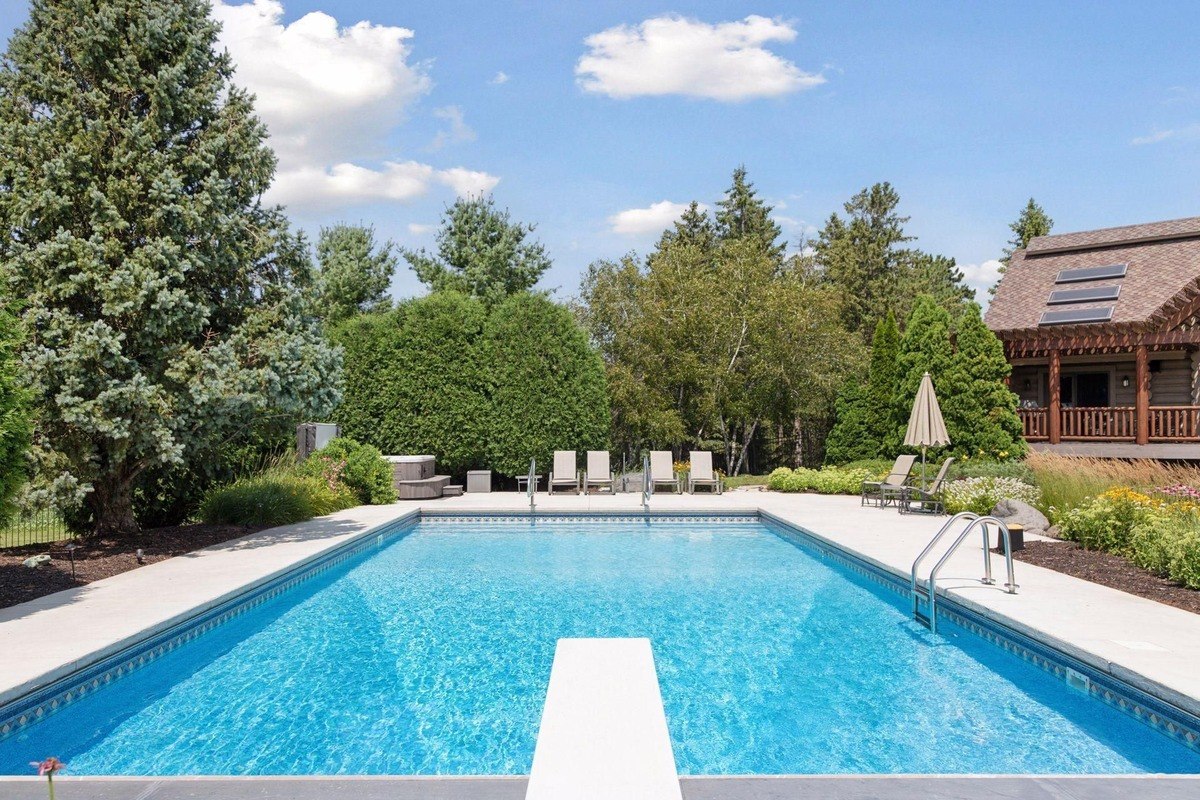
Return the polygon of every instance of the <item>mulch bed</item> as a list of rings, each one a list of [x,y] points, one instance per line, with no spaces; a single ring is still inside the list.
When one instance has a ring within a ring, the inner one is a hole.
[[[1049,542],[1035,541],[1026,543],[1025,548],[1014,552],[1014,559],[1033,564],[1192,612],[1200,614],[1200,592],[1155,575],[1137,566],[1124,557],[1105,552],[1085,550],[1074,542]]]
[[[136,552],[141,547],[146,565],[243,536],[261,529],[236,526],[194,524],[175,527],[152,529],[118,540],[78,541],[74,551],[75,575],[73,580],[70,555],[63,542],[0,550],[0,609],[62,590],[72,588],[138,568]],[[26,568],[22,562],[31,556],[49,553],[53,561],[38,568]]]

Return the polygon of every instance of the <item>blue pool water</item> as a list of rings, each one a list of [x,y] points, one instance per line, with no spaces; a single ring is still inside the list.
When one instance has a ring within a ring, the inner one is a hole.
[[[910,620],[904,598],[819,558],[757,523],[499,522],[481,525],[427,520],[402,537],[309,580],[0,743],[0,773],[27,774],[29,761],[53,754],[68,762],[72,774],[527,774],[555,647],[558,638],[645,636],[652,642],[678,768],[682,774],[787,773],[1083,773],[1200,772],[1200,755],[948,622],[936,638]]]

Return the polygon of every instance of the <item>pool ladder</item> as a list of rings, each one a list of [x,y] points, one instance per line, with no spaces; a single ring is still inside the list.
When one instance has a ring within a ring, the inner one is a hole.
[[[642,503],[643,509],[647,512],[649,511],[650,499],[653,494],[653,483],[651,473],[650,460],[648,455],[643,455],[643,470],[642,477],[643,481],[642,492]]]
[[[531,515],[535,510],[535,498],[537,478],[536,469],[536,459],[531,457],[530,469],[527,480],[527,491],[529,499],[530,509]]]
[[[1018,586],[1015,582],[1011,543],[1007,525],[993,516],[981,516],[972,512],[961,512],[950,518],[917,557],[912,566],[910,580],[913,614],[915,619],[936,634],[937,624],[937,603],[936,582],[938,574],[957,549],[977,527],[981,530],[982,536],[985,575],[981,582],[987,585],[994,585],[988,527],[994,524],[999,531],[1004,544],[1007,573],[1006,592],[1016,595]],[[961,523],[965,523],[958,532],[957,536],[933,566],[926,580],[922,582],[918,578],[918,568],[945,536]],[[921,607],[923,601],[927,607],[927,612],[922,612]]]

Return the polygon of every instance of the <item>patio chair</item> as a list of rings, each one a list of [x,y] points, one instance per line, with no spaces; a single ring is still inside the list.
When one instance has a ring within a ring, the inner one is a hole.
[[[585,493],[593,487],[600,489],[607,488],[609,493],[614,493],[614,475],[610,467],[610,455],[608,451],[587,451],[587,468],[584,483],[584,489]]]
[[[674,471],[673,456],[670,451],[650,451],[650,471],[652,487],[656,489],[661,485],[670,486],[676,494],[681,493],[681,483]]]
[[[889,498],[885,493],[884,488],[899,488],[909,485],[910,474],[917,457],[913,455],[900,455],[896,460],[888,476],[881,481],[864,481],[861,486],[860,505],[877,505],[882,508],[886,503],[896,498]]]
[[[720,479],[713,470],[712,463],[712,453],[707,451],[690,451],[689,465],[688,492],[692,494],[697,486],[708,486],[717,494],[722,494],[722,485]]]
[[[896,492],[900,513],[922,512],[927,513],[940,513],[945,509],[941,499],[941,493],[947,478],[949,470],[955,459],[949,456],[942,464],[933,481],[925,488],[914,486],[903,487],[899,489],[888,488],[883,491],[888,494]]]
[[[553,469],[548,480],[548,493],[553,495],[555,488],[569,488],[578,493],[580,489],[580,483],[576,463],[576,451],[554,451]]]

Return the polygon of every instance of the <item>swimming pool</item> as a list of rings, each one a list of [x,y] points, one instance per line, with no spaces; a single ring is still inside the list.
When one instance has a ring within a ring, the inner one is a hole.
[[[652,643],[677,765],[681,774],[812,773],[1089,773],[1200,772],[1199,753],[947,620],[935,638],[909,618],[906,597],[823,556],[797,532],[758,518],[571,519],[426,519],[376,540],[377,544],[206,631],[148,664],[0,740],[0,773],[26,775],[28,761],[54,753],[77,775],[270,774],[528,774],[556,641],[560,638],[646,636]]]

